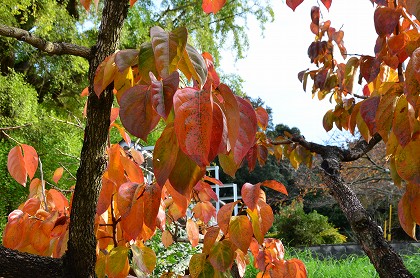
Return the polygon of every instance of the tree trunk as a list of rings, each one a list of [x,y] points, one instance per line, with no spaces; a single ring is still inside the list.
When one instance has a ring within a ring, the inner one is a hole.
[[[340,175],[340,165],[338,157],[333,157],[324,158],[321,166],[325,172],[324,180],[331,193],[338,203],[349,222],[356,237],[378,273],[383,278],[408,277],[414,277],[405,267],[401,258],[384,238],[379,226],[374,222],[362,205],[352,190],[345,184]]]
[[[72,205],[68,249],[64,257],[65,277],[95,277],[96,249],[96,240],[94,232],[94,223],[98,198],[101,187],[101,179],[107,163],[105,151],[110,125],[110,113],[113,101],[113,86],[109,86],[98,98],[93,91],[93,85],[94,75],[97,67],[106,57],[115,52],[117,48],[123,23],[127,15],[128,5],[126,0],[106,0],[105,4],[97,43],[92,49],[90,58],[89,77],[90,84],[89,89],[90,94],[88,100],[86,125],[80,165],[77,174],[77,180]]]

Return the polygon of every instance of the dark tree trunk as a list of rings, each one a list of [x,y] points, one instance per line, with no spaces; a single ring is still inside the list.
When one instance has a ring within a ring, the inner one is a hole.
[[[95,277],[96,249],[96,240],[94,232],[94,223],[98,198],[101,187],[101,179],[106,166],[106,158],[105,153],[110,123],[110,113],[113,101],[113,87],[109,86],[98,98],[93,91],[93,82],[96,69],[103,60],[117,49],[122,26],[127,14],[128,4],[126,0],[110,0],[105,3],[97,44],[92,49],[90,58],[89,77],[90,82],[86,125],[80,165],[77,174],[77,179],[72,206],[68,249],[64,258],[65,277]]]
[[[379,227],[366,211],[352,190],[345,184],[340,175],[340,165],[338,157],[331,156],[324,159],[321,166],[325,172],[324,180],[331,193],[338,203],[349,222],[356,237],[378,273],[383,278],[408,277],[414,277],[405,267],[401,258],[384,238],[382,233]]]
[[[128,9],[128,4],[126,0],[105,0],[101,24],[98,37],[97,44],[91,49],[89,57],[89,70],[90,94],[87,107],[87,119],[80,164],[77,174],[77,179],[72,206],[68,250],[62,259],[55,259],[28,254],[0,247],[0,277],[78,277],[82,278],[95,277],[96,249],[96,240],[94,232],[94,224],[97,202],[101,186],[101,179],[106,166],[106,156],[105,152],[110,122],[110,113],[113,100],[112,86],[107,87],[99,99],[93,91],[93,84],[94,76],[97,66],[109,55],[115,52],[117,48],[123,23],[126,17]],[[13,32],[22,31],[11,27],[12,32],[3,31],[1,35],[13,36]],[[76,50],[82,53],[85,49],[79,46]]]

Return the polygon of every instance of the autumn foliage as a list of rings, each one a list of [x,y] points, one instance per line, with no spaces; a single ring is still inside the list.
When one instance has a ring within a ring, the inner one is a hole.
[[[219,200],[210,185],[221,182],[206,175],[206,168],[217,156],[226,172],[233,175],[246,159],[251,167],[257,162],[264,163],[269,153],[282,152],[283,146],[271,147],[264,134],[268,121],[267,112],[261,107],[254,109],[249,101],[233,94],[227,85],[222,84],[214,67],[212,56],[208,53],[201,54],[187,43],[187,30],[181,27],[168,33],[158,26],[150,30],[151,41],[141,45],[140,50],[121,50],[110,56],[97,68],[94,84],[94,91],[98,98],[104,89],[112,84],[119,106],[111,110],[110,128],[116,127],[129,145],[130,138],[123,129],[144,140],[160,121],[165,121],[166,126],[155,146],[153,156],[154,179],[150,181],[145,178],[142,167],[144,160],[142,153],[134,149],[125,150],[118,144],[109,145],[107,151],[109,162],[102,179],[102,186],[97,207],[95,226],[97,242],[97,255],[96,272],[99,277],[126,277],[131,269],[140,277],[150,275],[155,267],[156,257],[155,252],[144,244],[160,229],[162,233],[162,243],[168,247],[177,236],[166,227],[183,218],[188,239],[193,247],[202,242],[202,253],[192,256],[188,270],[193,277],[205,276],[217,277],[231,268],[235,262],[242,277],[248,260],[248,250],[253,251],[255,265],[264,277],[307,277],[305,268],[299,260],[284,261],[284,249],[280,240],[264,238],[274,220],[273,211],[266,201],[262,186],[288,194],[283,184],[273,180],[255,184],[245,184],[242,189],[242,200],[224,205],[217,214],[212,202]],[[10,214],[4,237],[4,246],[46,256],[60,257],[66,249],[71,206],[63,194],[54,189],[46,190],[44,181],[33,179],[37,164],[37,155],[33,148],[22,144],[11,150],[9,156],[9,171],[18,182],[25,186],[28,175],[31,181],[31,193],[27,202]],[[56,184],[64,170],[59,168],[52,179]],[[232,216],[235,204],[240,207],[239,215]],[[119,116],[124,128],[117,125],[114,120]],[[192,216],[186,217],[188,210]]]

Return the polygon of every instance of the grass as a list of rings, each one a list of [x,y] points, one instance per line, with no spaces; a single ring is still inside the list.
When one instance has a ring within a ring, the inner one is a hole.
[[[331,278],[335,277],[346,278],[352,278],[356,277],[361,278],[370,278],[379,277],[379,276],[367,256],[357,256],[353,255],[339,260],[331,258],[323,259],[313,256],[309,250],[299,251],[291,249],[286,251],[286,255],[290,258],[292,257],[300,259],[304,262],[308,272],[308,277],[313,278]],[[420,249],[418,254],[404,255],[403,258],[405,264],[409,271],[416,277],[420,277]],[[258,272],[254,267],[248,266],[245,277],[248,278],[254,278]]]

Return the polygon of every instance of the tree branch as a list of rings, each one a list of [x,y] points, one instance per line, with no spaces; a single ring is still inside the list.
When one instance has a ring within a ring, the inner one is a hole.
[[[38,37],[33,35],[29,32],[25,30],[0,24],[0,36],[10,37],[27,43],[42,51],[47,53],[51,55],[70,55],[88,58],[90,54],[90,48],[73,44],[62,42],[50,42]]]
[[[345,150],[342,150],[343,154],[343,157],[341,161],[346,162],[348,162],[356,160],[361,157],[368,152],[378,143],[382,140],[381,136],[377,133],[373,135],[373,136],[369,142],[369,143],[364,140],[359,141],[354,148]]]

